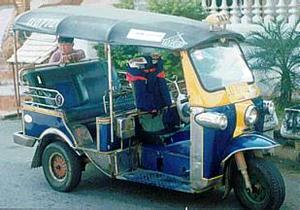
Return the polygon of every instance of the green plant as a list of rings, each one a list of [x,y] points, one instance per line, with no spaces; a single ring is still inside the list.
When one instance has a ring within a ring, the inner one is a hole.
[[[167,77],[169,77],[175,74],[176,75],[177,75],[180,80],[183,79],[183,75],[180,58],[180,54],[176,52],[172,52],[168,50],[162,50],[158,53],[160,53],[162,58],[164,62],[164,69],[166,72]]]
[[[123,71],[127,69],[127,61],[134,57],[137,57],[141,55],[139,52],[138,47],[136,46],[128,46],[125,45],[121,46],[112,46],[112,58],[113,64],[116,70],[121,70]],[[104,58],[106,57],[103,43],[98,45],[96,45],[95,48],[97,51],[97,52],[99,58]]]
[[[292,100],[292,96],[295,91],[299,90],[300,86],[300,72],[299,74],[300,60],[299,52],[300,46],[300,39],[299,32],[296,31],[300,21],[291,26],[281,21],[273,22],[267,24],[259,23],[258,25],[262,30],[251,32],[245,41],[251,48],[246,55],[246,57],[250,64],[251,68],[257,71],[261,71],[264,73],[269,73],[272,75],[267,79],[270,81],[275,81],[276,85],[274,90],[279,93],[279,97],[275,98],[275,102],[281,107],[285,107],[291,104]]]
[[[185,0],[167,0],[163,1],[159,0],[148,0],[148,9],[153,12],[173,15],[177,16],[181,16],[197,20],[201,20],[205,18],[207,14],[203,8],[201,6],[201,1],[199,0],[193,0],[189,1]],[[175,53],[171,53],[170,51],[163,51],[161,52],[164,62],[164,67],[166,71],[169,74],[176,74],[180,79],[183,78],[181,64],[180,59],[180,55]]]
[[[134,0],[120,0],[119,3],[115,3],[114,6],[114,7],[128,9],[134,9]]]
[[[207,15],[205,11],[201,6],[201,0],[193,0],[189,1],[185,0],[167,0],[163,1],[159,0],[149,0],[148,3],[148,9],[153,12],[161,13],[165,14],[169,14],[177,16],[181,16],[197,20],[201,20],[205,18]]]

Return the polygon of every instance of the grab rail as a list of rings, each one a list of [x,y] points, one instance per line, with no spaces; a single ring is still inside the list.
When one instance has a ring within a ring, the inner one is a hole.
[[[56,109],[62,107],[64,103],[64,98],[62,94],[58,91],[53,89],[44,88],[28,86],[22,86],[27,89],[24,93],[25,96],[31,97],[31,100],[24,101],[25,104],[35,106],[40,106],[45,108],[49,108]]]

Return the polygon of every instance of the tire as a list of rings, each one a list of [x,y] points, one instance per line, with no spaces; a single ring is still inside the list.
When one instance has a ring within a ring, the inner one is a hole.
[[[279,171],[274,164],[264,159],[260,159],[252,158],[247,161],[247,169],[252,187],[253,191],[251,192],[247,191],[243,177],[239,171],[237,172],[236,176],[236,180],[234,184],[234,191],[238,199],[243,206],[249,209],[279,209],[283,202],[285,198],[285,186],[284,181]]]
[[[54,190],[62,192],[69,192],[73,190],[79,183],[81,179],[81,159],[69,146],[62,142],[55,142],[48,145],[45,149],[42,156],[42,164],[45,177],[49,184]]]

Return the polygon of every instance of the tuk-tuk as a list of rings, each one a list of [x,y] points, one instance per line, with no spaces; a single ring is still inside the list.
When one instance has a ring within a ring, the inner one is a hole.
[[[21,71],[22,83],[27,89],[25,98],[30,99],[22,102],[22,130],[13,135],[14,143],[31,147],[37,144],[32,163],[33,168],[42,166],[47,181],[54,190],[66,192],[74,189],[79,183],[86,164],[90,162],[108,177],[155,186],[188,193],[201,193],[225,185],[224,199],[233,188],[238,199],[244,207],[254,209],[278,209],[283,203],[285,196],[285,186],[282,176],[275,166],[263,158],[262,152],[280,145],[262,133],[271,127],[264,126],[264,119],[270,115],[274,115],[274,104],[261,98],[252,73],[248,66],[240,47],[239,43],[243,41],[243,36],[225,29],[223,25],[228,19],[223,15],[208,16],[207,21],[202,22],[180,17],[129,10],[75,6],[41,8],[22,14],[16,20],[12,30],[19,31],[35,32],[99,42],[104,44],[107,59],[85,60],[77,63],[44,65],[25,69]],[[184,80],[180,83],[174,75],[168,78],[164,72],[163,57],[147,55],[130,59],[126,71],[127,84],[122,81],[122,75],[115,71],[113,65],[112,48],[116,45],[130,45],[169,50],[180,54]]]
[[[281,126],[280,133],[284,138],[287,138],[296,140],[300,140],[300,105],[296,105],[288,108],[285,108],[284,113],[284,118]]]

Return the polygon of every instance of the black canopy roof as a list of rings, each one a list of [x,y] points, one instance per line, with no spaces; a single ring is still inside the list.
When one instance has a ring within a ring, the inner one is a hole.
[[[211,32],[207,23],[186,18],[140,11],[120,9],[89,6],[60,6],[58,7],[50,7],[40,8],[20,15],[15,22],[13,29],[69,37],[114,44],[129,45],[136,45],[169,49],[187,49],[204,42],[221,37],[230,37],[241,40],[242,36],[236,33],[228,31]]]

